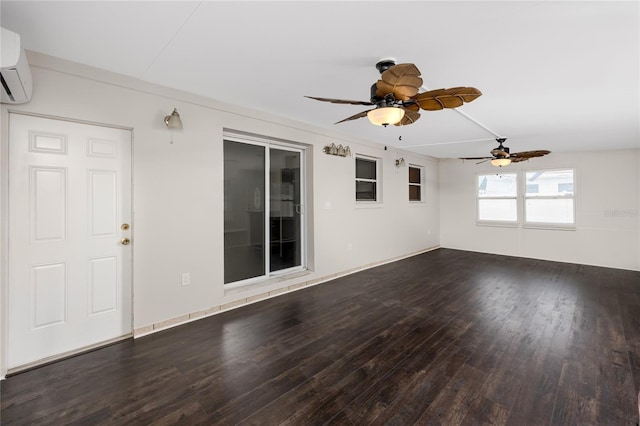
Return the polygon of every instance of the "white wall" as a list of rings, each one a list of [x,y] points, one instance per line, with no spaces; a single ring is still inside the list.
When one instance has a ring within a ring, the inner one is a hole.
[[[475,174],[480,173],[494,173],[500,170],[488,164],[475,165],[473,161],[441,160],[439,166],[441,222],[441,246],[467,250],[567,262],[635,270],[640,270],[640,174],[640,149],[632,150],[562,153],[553,152],[548,156],[507,166],[504,171],[540,169],[575,168],[576,212],[576,231],[495,227],[476,225]]]
[[[367,265],[406,255],[439,245],[437,160],[423,156],[384,150],[383,146],[360,140],[340,139],[337,134],[263,113],[249,111],[190,94],[180,92],[34,53],[28,52],[34,80],[34,96],[28,104],[2,106],[2,119],[5,124],[10,110],[28,112],[133,128],[133,242],[134,330],[261,293],[301,282],[319,279]],[[223,129],[231,129],[306,144],[310,147],[312,189],[308,205],[312,207],[310,233],[313,271],[306,276],[245,291],[235,290],[226,294],[223,282]],[[358,209],[354,200],[355,182],[354,159],[325,155],[321,148],[331,142],[348,144],[353,152],[381,158],[383,166],[383,202],[378,208]],[[426,202],[412,205],[408,202],[408,168],[395,168],[394,159],[401,154],[407,162],[425,166],[426,182]],[[175,108],[180,112],[185,130],[175,132],[170,144],[171,134],[161,119]],[[7,130],[2,126],[3,167],[6,171]],[[191,285],[181,286],[181,272],[191,272]],[[1,186],[4,192],[3,203],[6,207],[6,178],[3,173]],[[2,238],[5,242],[7,217],[3,215]]]

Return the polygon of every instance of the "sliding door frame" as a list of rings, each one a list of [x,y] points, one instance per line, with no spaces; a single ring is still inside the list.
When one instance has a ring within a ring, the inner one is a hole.
[[[263,194],[264,216],[263,236],[264,246],[264,271],[263,275],[223,284],[227,288],[239,287],[268,280],[275,277],[280,277],[307,269],[307,249],[306,245],[307,239],[306,200],[307,195],[306,180],[306,148],[302,145],[291,142],[250,135],[228,132],[224,132],[222,141],[229,141],[264,147],[264,190]],[[294,152],[300,154],[300,203],[294,214],[299,212],[300,218],[300,265],[271,272],[270,268],[271,260],[270,212],[271,208],[270,203],[271,196],[270,179],[270,157],[271,149]]]

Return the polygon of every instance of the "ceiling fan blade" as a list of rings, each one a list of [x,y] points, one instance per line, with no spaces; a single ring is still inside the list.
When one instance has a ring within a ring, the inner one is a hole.
[[[458,159],[467,160],[489,160],[494,158],[492,157],[462,157]]]
[[[445,108],[456,108],[464,104],[464,102],[471,102],[483,94],[478,89],[471,87],[453,87],[455,88],[433,90],[417,94],[413,98],[423,110],[441,110]]]
[[[411,100],[407,102],[402,102],[401,108],[402,107],[405,111],[412,111],[419,112],[420,110],[420,108],[417,103],[416,103],[412,100]]]
[[[346,118],[335,123],[333,124],[338,124],[344,122],[353,120],[361,118],[366,117],[368,112],[374,110],[372,109],[368,110],[367,110],[354,115]]]
[[[381,74],[381,78],[376,82],[376,96],[383,98],[392,92],[396,100],[406,100],[410,99],[417,94],[423,83],[419,69],[413,64],[407,63],[405,64],[398,64],[388,69]]]
[[[511,154],[509,158],[510,158],[512,162],[518,162],[525,161],[531,158],[541,157],[550,153],[552,151],[546,150],[536,150],[532,151],[528,151],[516,153]]]
[[[404,116],[400,122],[395,124],[395,126],[405,126],[411,124],[412,124],[417,121],[420,117],[420,113],[417,111],[411,110],[407,108],[404,108],[405,112]]]
[[[374,104],[368,101],[345,100],[340,99],[326,98],[318,97],[306,96],[304,97],[324,102],[327,102],[339,104],[363,105],[368,105],[366,106],[374,105]]]
[[[488,159],[485,159],[474,164],[476,164],[476,165],[484,163],[492,159],[490,158],[486,158]]]

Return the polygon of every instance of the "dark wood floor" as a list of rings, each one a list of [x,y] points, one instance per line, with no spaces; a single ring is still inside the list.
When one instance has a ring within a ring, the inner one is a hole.
[[[184,425],[207,424],[311,425],[315,424],[464,425],[635,425],[638,420],[637,394],[640,387],[640,272],[635,272],[440,249],[135,340],[118,344],[10,377],[1,384],[2,424],[180,424]]]

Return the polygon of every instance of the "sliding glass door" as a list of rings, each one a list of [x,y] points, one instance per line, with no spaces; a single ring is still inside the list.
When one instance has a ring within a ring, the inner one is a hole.
[[[226,284],[255,279],[265,278],[272,274],[302,268],[304,257],[303,248],[304,228],[303,217],[302,150],[260,141],[241,141],[224,139],[224,280]]]
[[[270,265],[269,270],[273,272],[294,267],[301,265],[301,215],[300,158],[300,152],[270,148],[270,218],[269,222],[270,236]]]
[[[234,282],[264,275],[265,265],[264,253],[265,241],[264,197],[265,187],[265,147],[225,140],[224,145],[224,271],[225,283]]]

